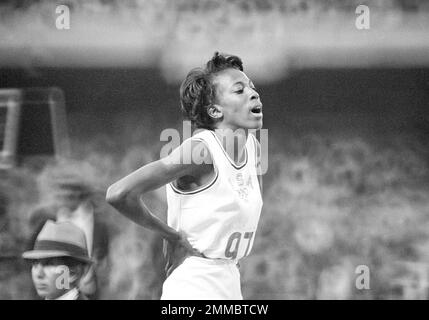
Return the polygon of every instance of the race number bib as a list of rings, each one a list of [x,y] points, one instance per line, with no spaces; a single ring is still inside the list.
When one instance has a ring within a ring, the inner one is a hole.
[[[225,251],[225,257],[232,259],[236,259],[240,249],[246,247],[243,257],[247,256],[249,252],[254,232],[234,232],[229,237]]]

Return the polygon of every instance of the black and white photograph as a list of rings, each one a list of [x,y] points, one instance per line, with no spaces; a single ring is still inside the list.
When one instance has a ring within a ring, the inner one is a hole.
[[[188,319],[200,314],[266,315],[271,300],[429,300],[429,2],[425,0],[229,0],[10,0],[0,2],[0,300],[160,300],[159,316],[181,315]],[[188,303],[179,308],[176,300],[217,300],[199,310]]]

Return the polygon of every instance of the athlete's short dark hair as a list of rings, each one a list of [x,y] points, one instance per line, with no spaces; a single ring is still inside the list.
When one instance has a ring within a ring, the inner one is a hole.
[[[210,105],[214,104],[215,98],[215,87],[213,83],[213,76],[219,72],[231,68],[243,71],[243,67],[242,60],[237,56],[224,54],[217,52],[215,52],[214,56],[209,60],[204,68],[195,68],[190,71],[181,85],[180,90],[180,99],[182,111],[186,118],[190,120],[193,125],[198,128],[204,128],[213,130],[216,121],[207,112]]]

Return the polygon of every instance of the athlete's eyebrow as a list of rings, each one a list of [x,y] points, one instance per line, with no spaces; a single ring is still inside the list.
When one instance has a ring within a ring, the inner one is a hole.
[[[238,85],[246,86],[244,85],[246,84],[242,81],[238,81],[234,83],[233,86]],[[253,82],[249,79],[249,83],[248,81],[249,86],[254,86]]]

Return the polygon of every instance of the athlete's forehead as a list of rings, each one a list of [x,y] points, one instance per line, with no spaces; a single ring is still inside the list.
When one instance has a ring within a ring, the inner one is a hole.
[[[221,87],[226,88],[231,87],[235,85],[242,84],[246,85],[247,84],[252,83],[252,82],[247,76],[245,73],[237,69],[231,68],[218,72],[215,76],[214,81],[214,83],[220,86]]]

